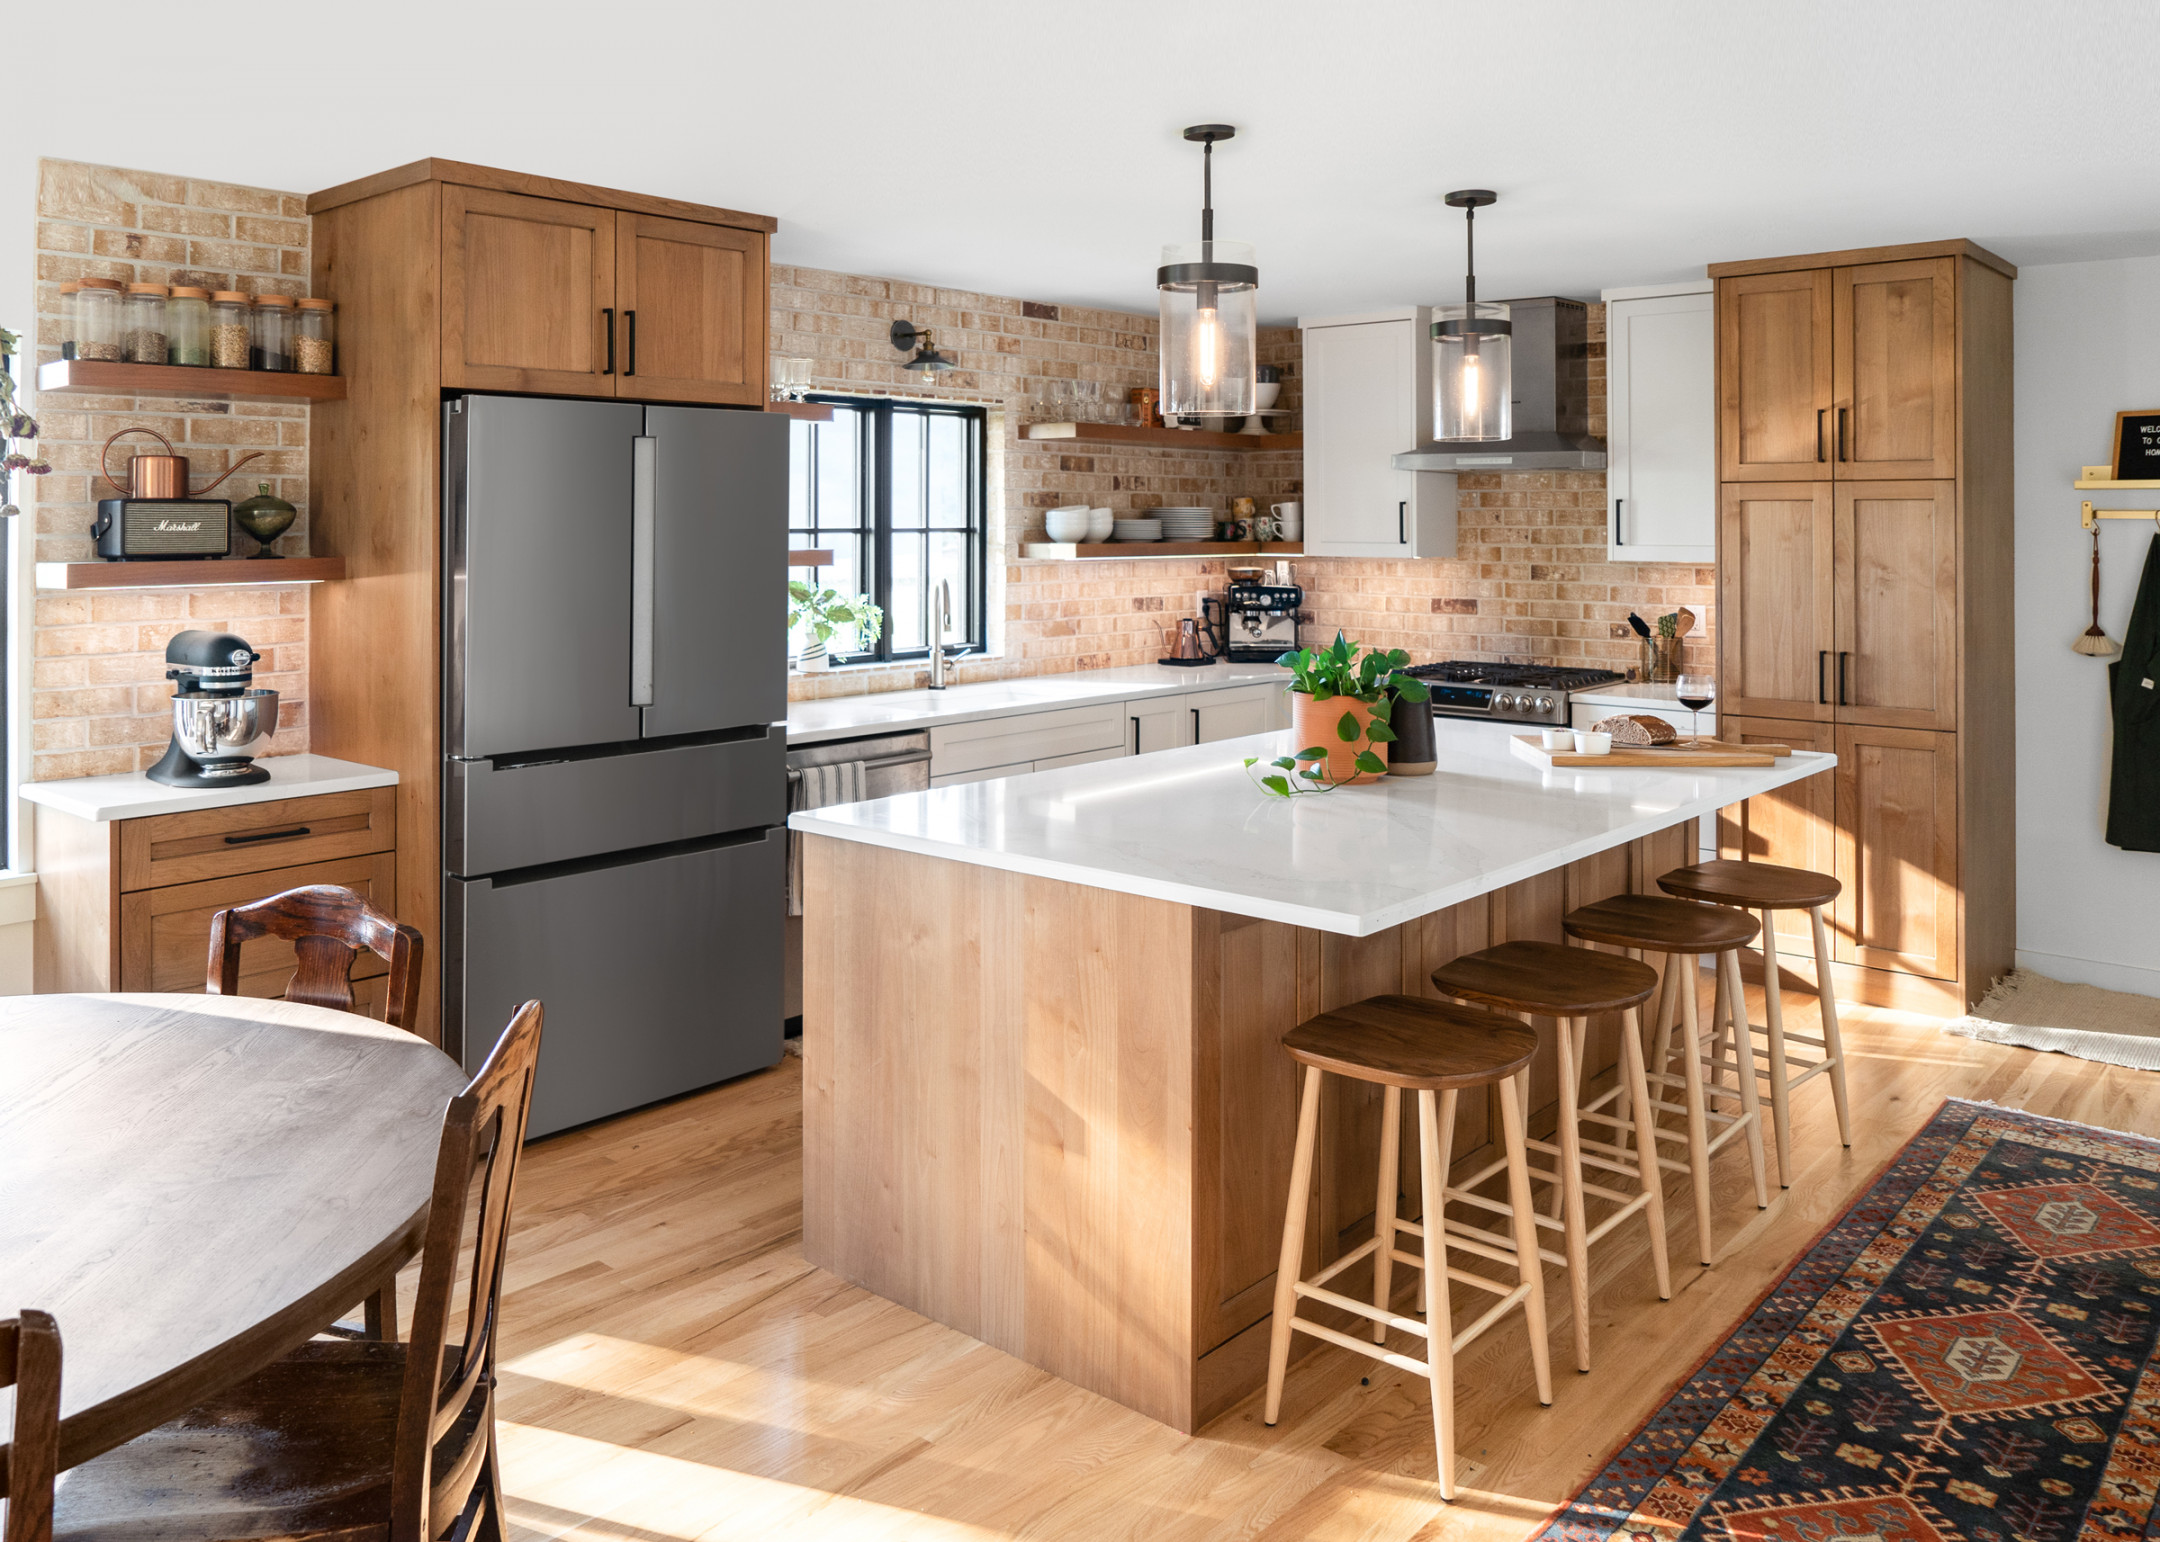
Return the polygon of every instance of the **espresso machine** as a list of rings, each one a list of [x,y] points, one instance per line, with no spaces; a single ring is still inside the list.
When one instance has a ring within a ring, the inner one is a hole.
[[[269,781],[269,772],[241,750],[273,735],[277,721],[279,692],[251,687],[253,666],[262,656],[244,639],[232,633],[189,630],[174,635],[165,650],[166,678],[175,681],[172,740],[165,755],[145,773],[149,778],[167,785],[195,788],[231,787]]]
[[[1226,624],[1225,657],[1232,662],[1274,662],[1281,654],[1298,649],[1298,617],[1304,601],[1303,588],[1290,581],[1286,564],[1279,566],[1272,578],[1264,570],[1252,569],[1233,571],[1225,596]]]

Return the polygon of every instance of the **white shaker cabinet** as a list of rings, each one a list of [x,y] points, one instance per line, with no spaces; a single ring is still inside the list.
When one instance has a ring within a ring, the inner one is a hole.
[[[1190,706],[1194,698],[1180,695],[1128,701],[1125,705],[1128,722],[1128,751],[1135,755],[1193,744],[1194,717]]]
[[[1662,286],[1606,290],[1608,393],[1608,557],[1613,562],[1713,563],[1717,504],[1714,294],[1708,279]]]
[[[1262,684],[1222,690],[1188,698],[1192,721],[1192,742],[1203,744],[1267,731],[1276,726],[1271,720],[1272,699],[1285,695],[1282,687]]]
[[[1308,556],[1453,558],[1456,554],[1456,477],[1451,473],[1398,470],[1391,458],[1427,439],[1432,411],[1430,307],[1406,307],[1399,310],[1332,318],[1303,319],[1304,549]]]

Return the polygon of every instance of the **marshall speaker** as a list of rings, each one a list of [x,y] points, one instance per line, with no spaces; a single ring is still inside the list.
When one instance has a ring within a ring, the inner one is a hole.
[[[101,499],[92,532],[98,556],[110,560],[221,558],[228,555],[232,539],[231,503],[223,500],[130,499]]]

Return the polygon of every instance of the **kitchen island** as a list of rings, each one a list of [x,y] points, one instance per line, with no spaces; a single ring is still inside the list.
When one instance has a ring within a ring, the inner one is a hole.
[[[1506,727],[1440,721],[1438,771],[1284,802],[1261,794],[1240,761],[1288,752],[1287,734],[1263,735],[796,814],[789,822],[805,836],[805,1250],[815,1264],[1186,1432],[1197,1429],[1261,1385],[1297,1107],[1295,1069],[1278,1040],[1303,1018],[1376,993],[1433,994],[1428,972],[1454,957],[1512,937],[1558,940],[1564,911],[1619,892],[1652,892],[1659,874],[1696,859],[1693,821],[1705,812],[1832,769],[1834,756],[1800,753],[1764,769],[1543,769],[1511,754]],[[1308,1251],[1324,1262],[1370,1234],[1379,1089],[1332,1078],[1324,1105]],[[1466,1099],[1452,1156],[1462,1161],[1486,1145],[1486,1110]],[[1556,1097],[1550,1033],[1531,1082],[1534,1109]],[[1597,1024],[1593,1064],[1617,1058],[1616,1023]],[[1419,1213],[1413,1141],[1404,1167],[1404,1215]]]

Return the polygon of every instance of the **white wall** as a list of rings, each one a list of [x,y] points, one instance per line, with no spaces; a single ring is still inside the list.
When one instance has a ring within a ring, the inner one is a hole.
[[[2077,655],[2070,645],[2089,623],[2090,538],[2080,527],[2074,481],[2083,465],[2106,462],[2115,412],[2160,406],[2160,256],[2021,269],[2015,288],[2016,591],[2018,778],[2018,963],[2060,979],[2160,996],[2160,853],[2124,852],[2103,841],[2111,744],[2104,661]],[[2138,521],[2102,522],[2102,625],[2119,645],[2155,527]],[[2160,508],[2160,491],[2091,495],[2098,504]]]

